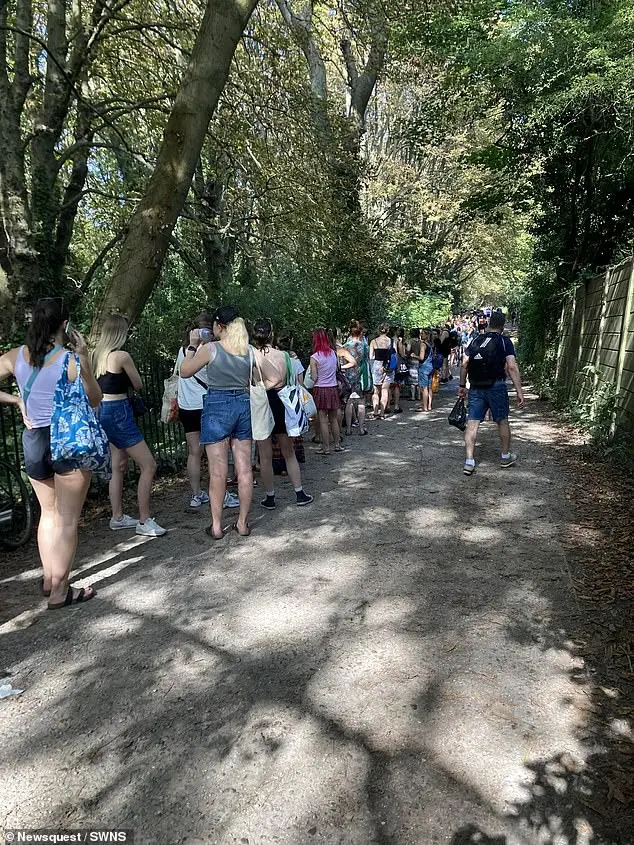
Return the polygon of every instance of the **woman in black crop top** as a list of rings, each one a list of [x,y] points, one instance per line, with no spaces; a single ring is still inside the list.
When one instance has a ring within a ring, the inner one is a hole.
[[[112,314],[106,321],[93,355],[93,365],[97,379],[103,393],[103,398],[99,412],[100,421],[109,439],[112,458],[112,478],[109,485],[109,492],[112,511],[110,526],[111,530],[136,529],[137,534],[147,536],[161,536],[167,532],[151,518],[150,507],[151,488],[156,471],[156,463],[144,438],[136,423],[128,395],[128,389],[141,390],[142,382],[132,357],[122,349],[128,337],[128,324],[124,317]],[[124,513],[122,500],[124,477],[127,466],[128,457],[132,458],[140,469],[137,491],[139,514],[139,521]]]

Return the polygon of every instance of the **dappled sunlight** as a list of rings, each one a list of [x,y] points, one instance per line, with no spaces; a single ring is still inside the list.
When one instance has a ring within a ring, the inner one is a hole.
[[[310,835],[337,836],[345,829],[352,841],[370,841],[372,824],[369,808],[356,787],[368,777],[369,763],[367,755],[356,743],[325,731],[320,721],[297,711],[264,702],[251,711],[229,754],[222,763],[218,775],[222,781],[234,783],[234,788],[221,816],[216,819],[217,845],[229,845],[243,841],[271,841],[293,845]]]
[[[381,628],[358,636],[347,641],[330,643],[334,656],[313,677],[307,688],[307,698],[315,712],[337,725],[347,736],[360,735],[368,748],[392,754],[406,747],[422,748],[422,728],[414,708],[435,678],[434,657],[436,650],[431,640],[411,635],[400,634]],[[381,695],[376,694],[380,686]]]

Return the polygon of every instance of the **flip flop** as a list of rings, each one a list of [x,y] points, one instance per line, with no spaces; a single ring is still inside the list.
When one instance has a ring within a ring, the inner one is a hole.
[[[221,535],[217,537],[213,532],[213,528],[211,524],[205,528],[205,533],[214,541],[218,541],[224,539],[225,535],[224,530]]]
[[[325,451],[321,449],[317,449],[315,453],[317,455],[325,456],[329,456],[331,454],[330,451]]]
[[[359,432],[359,436],[365,436],[369,434],[369,432],[367,429],[363,429],[363,430]]]
[[[73,604],[85,603],[90,600],[96,595],[96,591],[91,587],[78,589],[77,595],[73,595],[73,589],[71,585],[69,585],[65,600],[62,603],[48,604],[48,609],[53,610],[60,609]],[[86,596],[86,589],[92,590],[90,594]]]
[[[233,523],[232,528],[238,535],[242,537],[246,537],[250,536],[251,532],[250,526],[247,521],[246,526],[246,532],[242,532],[239,530],[237,521]]]

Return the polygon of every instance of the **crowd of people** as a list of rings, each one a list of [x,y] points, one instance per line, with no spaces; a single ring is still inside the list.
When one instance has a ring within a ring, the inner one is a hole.
[[[303,433],[319,445],[315,453],[323,458],[346,450],[346,437],[368,435],[367,419],[382,421],[391,413],[401,414],[403,397],[418,403],[414,409],[429,414],[438,385],[453,380],[452,367],[460,367],[459,396],[466,398],[466,377],[471,378],[464,473],[475,472],[474,449],[478,426],[489,413],[498,425],[502,448],[501,465],[508,468],[517,460],[510,450],[506,377],[513,379],[521,408],[523,399],[513,344],[503,333],[505,319],[500,310],[492,310],[487,320],[482,311],[461,315],[439,327],[402,329],[383,322],[371,340],[359,320],[352,320],[345,332],[316,328],[306,367],[293,349],[292,336],[276,332],[270,318],[260,318],[248,327],[235,308],[226,306],[212,313],[203,310],[188,324],[175,359],[178,415],[186,436],[190,509],[197,510],[209,504],[212,519],[205,531],[213,541],[221,541],[231,529],[244,538],[250,534],[249,514],[254,493],[254,468],[259,469],[262,509],[276,509],[275,476],[281,465],[294,490],[297,507],[309,506],[314,499],[302,484],[303,436],[289,436],[287,405],[281,396],[288,385],[300,385],[304,406],[313,408],[311,428]],[[158,537],[167,532],[152,516],[151,495],[156,463],[135,418],[135,404],[141,402],[142,381],[132,356],[125,349],[129,328],[126,319],[118,314],[107,318],[92,356],[82,336],[71,327],[68,310],[61,298],[43,299],[34,308],[26,343],[0,357],[0,378],[15,377],[20,395],[0,393],[0,401],[18,404],[24,419],[24,455],[26,470],[42,509],[37,539],[43,570],[41,588],[51,610],[89,600],[96,594],[92,587],[78,589],[68,583],[76,549],[79,519],[91,478],[87,466],[57,459],[51,452],[51,425],[61,384],[81,383],[88,403],[95,409],[110,446],[111,466],[109,489],[112,531],[133,530],[141,536]],[[129,458],[139,466],[137,490],[138,519],[123,512],[123,481]],[[236,509],[238,513],[228,529],[223,523],[223,509]],[[201,467],[205,453],[209,472],[209,492],[204,490]],[[237,496],[227,490],[231,464],[237,483]],[[271,424],[262,428],[261,413]],[[256,406],[255,395],[265,398]]]

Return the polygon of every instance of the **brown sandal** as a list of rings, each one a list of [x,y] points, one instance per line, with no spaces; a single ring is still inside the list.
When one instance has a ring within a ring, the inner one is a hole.
[[[242,532],[239,530],[237,521],[233,523],[232,528],[238,535],[242,537],[246,537],[250,536],[251,532],[250,526],[247,521],[246,526],[246,531]]]

